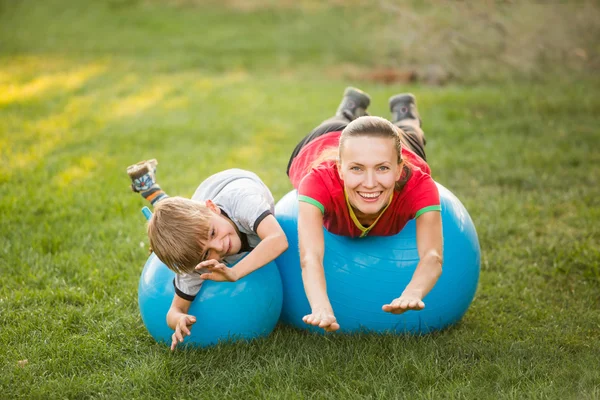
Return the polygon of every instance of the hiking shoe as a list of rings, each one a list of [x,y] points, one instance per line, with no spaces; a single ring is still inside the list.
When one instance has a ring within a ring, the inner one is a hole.
[[[396,123],[405,119],[414,119],[419,121],[419,127],[421,124],[421,119],[417,109],[415,95],[408,93],[400,94],[391,97],[389,100],[390,111],[392,112],[392,122]]]
[[[142,161],[128,167],[127,172],[132,181],[131,187],[134,192],[145,192],[151,189],[156,183],[156,179],[155,175],[156,173],[157,159],[151,159]]]
[[[363,116],[368,115],[366,111],[370,103],[370,98],[368,94],[356,88],[350,87],[346,87],[343,98],[336,112],[336,116],[340,116],[352,121],[357,118]]]

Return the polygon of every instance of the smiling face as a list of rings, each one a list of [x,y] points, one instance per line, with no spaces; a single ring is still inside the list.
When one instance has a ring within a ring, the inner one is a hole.
[[[338,163],[338,169],[340,176],[344,183],[344,187],[351,205],[363,215],[359,219],[368,219],[377,216],[382,209],[387,205],[402,171],[394,139],[385,137],[369,136],[356,136],[345,139],[340,151],[340,159]]]
[[[240,237],[234,225],[230,220],[220,213],[220,211],[217,207],[217,211],[210,217],[209,222],[208,239],[203,246],[202,260],[208,260],[213,259],[221,261],[226,257],[240,252],[242,245]]]

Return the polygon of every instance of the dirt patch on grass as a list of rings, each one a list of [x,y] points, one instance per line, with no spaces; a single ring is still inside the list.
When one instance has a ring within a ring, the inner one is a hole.
[[[352,37],[339,37],[332,29],[332,35],[323,38],[335,52],[341,47],[337,44],[352,40],[352,46],[365,56],[361,60],[350,59],[355,52],[348,51],[343,67],[335,67],[329,72],[333,75],[341,73],[349,77],[385,83],[419,81],[434,84],[443,84],[451,80],[464,82],[502,80],[516,76],[534,79],[538,77],[561,74],[593,73],[600,68],[600,2],[589,0],[558,2],[511,1],[459,2],[447,0],[428,0],[416,3],[385,0],[370,2],[354,0],[162,0],[179,7],[216,7],[242,13],[288,12],[307,13],[303,24],[310,25],[314,14],[325,14],[327,21],[351,28]],[[152,3],[159,0],[145,0]]]
[[[224,7],[233,11],[246,12],[250,12],[268,10],[295,10],[310,11],[323,10],[332,7],[353,7],[361,5],[365,6],[365,2],[360,0],[219,0],[166,0],[165,2],[178,6],[202,7],[203,6],[219,6]]]

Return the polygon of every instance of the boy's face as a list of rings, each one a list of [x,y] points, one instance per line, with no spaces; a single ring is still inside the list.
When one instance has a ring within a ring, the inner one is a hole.
[[[218,211],[214,211],[210,219],[208,236],[209,238],[204,248],[203,260],[207,260],[214,259],[220,261],[225,257],[239,253],[242,245],[239,235],[233,223],[227,218],[220,214],[220,210],[217,208]]]

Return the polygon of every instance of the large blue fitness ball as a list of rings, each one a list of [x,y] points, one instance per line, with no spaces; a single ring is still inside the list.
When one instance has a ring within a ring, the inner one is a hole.
[[[189,314],[196,316],[196,322],[191,328],[191,335],[185,338],[184,344],[196,347],[203,347],[216,344],[220,341],[258,338],[269,335],[274,328],[279,318],[282,305],[282,284],[276,265],[272,262],[236,282],[223,282],[205,281],[189,310]],[[138,301],[143,322],[151,335],[159,342],[171,343],[171,337],[174,332],[166,323],[166,316],[174,297],[173,281],[175,274],[162,263],[155,254],[151,254],[144,267],[138,287]]]
[[[421,334],[445,328],[459,321],[467,310],[475,294],[480,270],[480,248],[473,222],[463,205],[449,190],[438,184],[441,199],[444,245],[443,257],[444,261],[442,275],[433,289],[424,299],[426,306],[422,311],[409,311],[400,315],[389,314],[381,310],[382,305],[387,304],[400,295],[412,277],[419,260],[416,242],[416,225],[414,220],[408,223],[400,233],[394,236],[353,239],[332,234],[324,230],[325,244],[324,268],[329,298],[342,332],[372,331]],[[289,249],[276,260],[281,274],[284,294],[281,318],[283,322],[302,329],[319,330],[304,324],[302,317],[310,313],[310,307],[304,291],[299,260],[297,224],[298,204],[296,191],[292,191],[279,201],[276,207],[276,217],[288,237]]]

